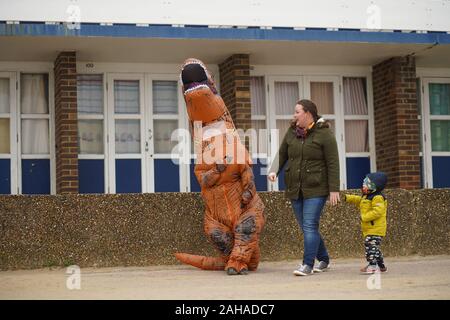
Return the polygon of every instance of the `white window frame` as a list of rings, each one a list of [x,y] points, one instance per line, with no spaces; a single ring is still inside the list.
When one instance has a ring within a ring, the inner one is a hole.
[[[345,170],[344,177],[343,190],[347,189],[346,159],[347,158],[369,157],[370,163],[370,171],[376,171],[376,162],[375,137],[374,114],[372,82],[372,78],[370,77],[359,75],[344,75],[340,76],[339,91],[340,95],[342,115],[343,119],[342,124],[342,135],[341,139],[342,147],[342,154],[344,154],[344,158],[341,167],[341,171]],[[366,90],[368,111],[368,115],[345,115],[343,78],[364,78],[366,82]],[[368,120],[369,148],[369,152],[347,152],[346,149],[345,124],[345,120]]]
[[[109,164],[106,156],[108,152],[108,143],[109,135],[108,137],[107,116],[107,103],[108,95],[106,90],[107,86],[106,81],[107,83],[106,75],[103,73],[89,73],[85,72],[81,73],[77,73],[77,75],[102,75],[103,93],[103,114],[83,114],[77,113],[77,124],[79,120],[103,120],[103,154],[78,154],[78,160],[104,160],[104,193],[110,193],[109,186]]]
[[[50,194],[56,194],[56,166],[55,133],[55,116],[54,93],[54,64],[47,62],[0,62],[0,72],[14,74],[15,80],[15,84],[11,87],[14,91],[13,97],[15,105],[15,114],[11,114],[12,120],[11,126],[16,130],[11,132],[11,151],[15,150],[14,157],[16,158],[11,160],[11,166],[13,171],[11,171],[11,194],[22,194],[22,170],[21,160],[29,158],[34,159],[50,159]],[[21,152],[21,132],[20,119],[20,75],[23,73],[43,73],[48,74],[49,118],[49,155],[42,156],[34,155],[22,157]]]
[[[182,109],[185,109],[185,104],[180,85],[179,76],[178,74],[146,74],[145,77],[146,108],[147,114],[146,118],[147,124],[147,134],[146,139],[149,143],[148,165],[151,170],[148,170],[148,174],[147,178],[150,184],[149,192],[155,192],[154,169],[154,159],[171,159],[172,155],[170,154],[156,154],[154,148],[154,143],[151,142],[154,135],[153,120],[177,120],[178,128],[188,130],[188,126],[187,113]],[[155,115],[153,112],[153,81],[175,81],[177,84],[177,92],[178,114],[168,115]],[[179,166],[180,192],[188,192],[190,189],[190,165],[182,163],[180,153],[179,157],[180,161]]]
[[[421,117],[422,121],[422,128],[423,136],[422,134],[423,158],[423,167],[424,177],[423,177],[425,188],[434,188],[433,178],[432,156],[450,156],[450,152],[442,152],[432,151],[431,140],[431,120],[450,120],[450,115],[430,115],[429,85],[430,83],[450,84],[450,78],[430,77],[425,77],[421,79],[422,91],[422,113]]]
[[[18,72],[17,79],[17,87],[18,115],[16,124],[17,128],[18,140],[17,150],[18,160],[18,189],[19,194],[22,194],[22,159],[50,159],[50,194],[56,194],[56,169],[55,128],[54,83],[53,65],[50,70],[29,68],[31,69],[22,69]],[[45,115],[22,115],[21,110],[21,74],[31,74],[29,73],[38,74],[48,74],[49,113]],[[49,154],[41,154],[23,155],[21,151],[22,140],[21,129],[21,119],[49,119]]]
[[[17,81],[16,76],[18,75],[14,72],[0,72],[0,78],[5,78],[9,79],[10,113],[0,113],[0,119],[9,119],[10,143],[10,150],[9,154],[4,153],[0,154],[0,159],[10,159],[10,188],[11,194],[19,194],[18,182],[18,178],[17,147],[18,143],[17,128],[17,104],[16,85]]]
[[[108,131],[107,135],[108,147],[108,154],[107,158],[108,164],[109,184],[108,193],[116,193],[116,175],[115,166],[116,159],[141,159],[141,192],[143,193],[147,192],[148,185],[146,179],[147,166],[145,159],[146,155],[145,148],[145,92],[144,75],[135,73],[109,73],[107,76],[107,113]],[[114,80],[135,80],[139,81],[139,100],[140,107],[139,114],[115,114],[114,95]],[[140,120],[140,130],[141,136],[140,153],[135,153],[117,154],[115,151],[115,120]]]

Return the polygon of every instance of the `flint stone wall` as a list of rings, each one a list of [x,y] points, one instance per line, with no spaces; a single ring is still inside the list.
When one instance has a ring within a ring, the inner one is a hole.
[[[74,194],[43,196],[0,196],[0,270],[76,265],[82,267],[141,266],[179,263],[173,256],[174,251],[208,255],[217,255],[203,231],[203,203],[199,193],[152,193],[148,194],[85,195]],[[403,190],[395,189],[384,192],[388,199],[388,231],[382,247],[385,256],[450,254],[450,189]],[[303,239],[289,202],[282,192],[261,192],[260,195],[266,206],[266,225],[261,237],[262,260],[300,259],[303,251]],[[350,204],[342,203],[337,206],[326,206],[321,221],[321,231],[332,258],[343,257],[364,257],[364,251],[358,209]]]

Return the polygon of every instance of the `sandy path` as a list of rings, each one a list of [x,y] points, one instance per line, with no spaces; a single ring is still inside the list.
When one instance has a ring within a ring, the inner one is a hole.
[[[66,269],[48,269],[9,271],[0,272],[0,299],[370,299],[450,299],[450,255],[441,256],[385,258],[390,272],[381,275],[379,283],[372,277],[372,287],[381,287],[370,291],[367,286],[368,276],[359,275],[358,270],[363,264],[363,259],[337,259],[333,261],[332,269],[328,272],[305,277],[297,277],[291,274],[298,261],[262,262],[258,271],[247,276],[228,276],[222,271],[202,271],[186,266],[167,266],[108,268],[81,268],[81,290],[68,290],[66,284],[69,274],[65,273]]]

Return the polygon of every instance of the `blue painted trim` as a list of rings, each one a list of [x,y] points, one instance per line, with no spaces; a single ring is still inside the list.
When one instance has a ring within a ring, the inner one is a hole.
[[[200,184],[199,184],[196,176],[195,175],[194,168],[195,170],[195,165],[194,160],[191,160],[190,169],[190,191],[193,192],[200,192],[201,190]]]
[[[166,25],[149,25],[148,27],[136,26],[136,24],[127,24],[103,25],[91,23],[80,23],[80,29],[70,29],[64,24],[58,24],[54,25],[41,23],[25,22],[18,24],[7,24],[3,22],[0,26],[0,36],[40,36],[71,37],[109,37],[142,38],[182,39],[233,40],[253,40],[296,41],[343,42],[384,43],[446,44],[450,44],[450,35],[445,32],[430,32],[425,34],[412,32],[408,33],[398,32],[363,32],[356,29],[343,29],[336,31],[328,31],[323,28],[308,28],[304,30],[295,30],[291,28],[276,27],[271,29],[249,28],[244,29],[234,28],[210,28],[206,26],[196,26],[174,27]]]
[[[180,184],[179,165],[173,163],[171,159],[154,159],[154,168],[155,192],[180,192]]]
[[[347,185],[347,189],[357,189],[361,188],[363,180],[368,173],[370,173],[370,157],[347,157],[346,160],[346,165]]]
[[[79,194],[98,193],[105,193],[104,176],[104,159],[98,160],[88,159],[82,159],[78,160],[79,180]]]
[[[22,159],[22,194],[50,194],[50,159]]]
[[[11,194],[11,167],[10,163],[11,163],[10,159],[0,159],[0,194]]]
[[[268,182],[267,175],[265,174],[261,174],[262,170],[268,171],[267,170],[267,160],[265,159],[261,159],[257,158],[259,159],[253,159],[253,165],[252,169],[253,169],[254,180],[257,191],[268,191]]]
[[[116,159],[116,193],[142,193],[141,164],[141,159]]]
[[[450,186],[450,171],[447,169],[450,168],[450,157],[448,156],[433,156],[432,158],[433,178],[433,188],[449,188]]]

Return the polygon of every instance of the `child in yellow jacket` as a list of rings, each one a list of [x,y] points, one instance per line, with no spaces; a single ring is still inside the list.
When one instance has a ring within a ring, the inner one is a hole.
[[[360,270],[362,274],[371,274],[380,271],[386,273],[387,269],[384,263],[383,255],[380,249],[381,242],[386,233],[386,227],[387,201],[381,192],[387,184],[387,177],[385,173],[381,172],[367,174],[363,182],[362,196],[356,195],[345,195],[345,201],[354,204],[360,209],[361,219],[361,227],[363,232],[365,248],[366,258],[369,264]]]

